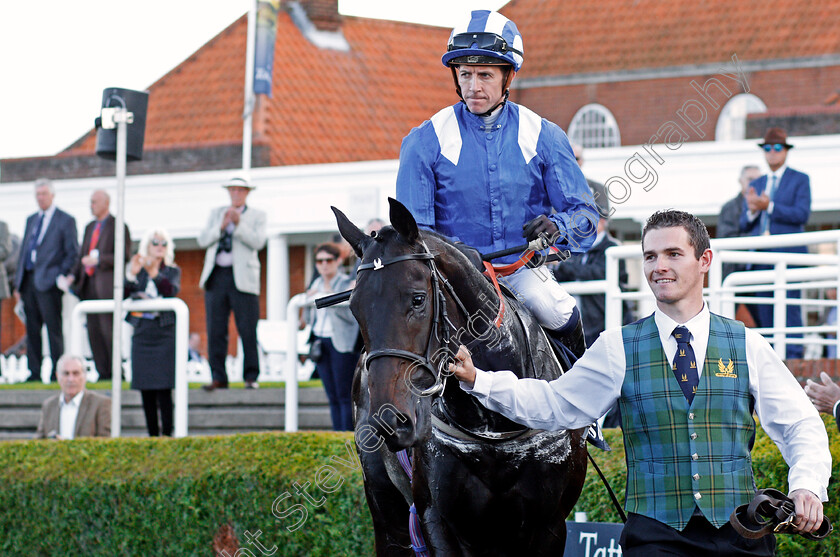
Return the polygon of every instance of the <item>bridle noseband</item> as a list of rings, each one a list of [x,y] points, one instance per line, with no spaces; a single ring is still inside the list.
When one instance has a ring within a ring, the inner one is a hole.
[[[378,271],[389,265],[400,262],[417,260],[426,262],[430,268],[431,274],[433,305],[433,320],[426,346],[424,356],[406,350],[386,348],[368,353],[364,361],[365,369],[369,370],[370,365],[373,360],[384,357],[394,357],[404,359],[418,365],[429,372],[436,382],[430,387],[420,392],[418,396],[439,396],[443,392],[446,377],[443,372],[448,368],[451,358],[442,358],[436,367],[432,360],[432,337],[439,332],[439,340],[443,348],[450,344],[450,323],[447,315],[445,294],[439,285],[443,284],[463,312],[467,314],[465,307],[455,294],[454,290],[447,280],[439,271],[434,261],[435,257],[424,242],[420,241],[424,251],[420,253],[414,253],[402,255],[387,259],[376,258],[373,262],[360,265],[357,272],[373,270]]]

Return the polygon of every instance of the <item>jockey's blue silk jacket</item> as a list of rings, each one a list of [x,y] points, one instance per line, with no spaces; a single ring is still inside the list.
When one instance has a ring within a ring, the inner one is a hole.
[[[409,209],[420,227],[430,229],[472,246],[484,254],[525,244],[522,234],[523,225],[539,215],[548,215],[560,231],[554,246],[577,253],[584,253],[594,241],[598,217],[591,192],[575,159],[568,140],[562,129],[523,106],[507,101],[497,120],[488,127],[462,103],[445,108],[411,132],[402,142],[396,191],[397,199]],[[513,255],[495,261],[502,264],[515,261],[518,256]]]

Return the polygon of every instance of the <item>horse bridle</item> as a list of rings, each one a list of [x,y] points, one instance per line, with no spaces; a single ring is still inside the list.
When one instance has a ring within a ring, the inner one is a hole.
[[[402,255],[387,259],[376,258],[373,262],[360,265],[357,272],[373,270],[378,271],[389,265],[405,261],[412,261],[417,260],[426,262],[430,268],[431,274],[433,305],[433,321],[426,343],[425,351],[422,356],[410,351],[388,348],[369,352],[364,360],[365,369],[369,370],[370,365],[373,360],[384,357],[393,357],[407,360],[429,372],[434,379],[434,385],[418,393],[422,397],[440,395],[445,387],[445,372],[452,358],[442,358],[436,367],[432,360],[432,337],[440,331],[439,339],[442,348],[448,346],[451,340],[450,331],[451,324],[447,316],[445,295],[441,283],[451,296],[464,314],[468,315],[467,310],[455,293],[454,289],[446,278],[440,273],[434,260],[435,256],[430,251],[424,241],[419,241],[425,251],[418,253],[414,253]]]

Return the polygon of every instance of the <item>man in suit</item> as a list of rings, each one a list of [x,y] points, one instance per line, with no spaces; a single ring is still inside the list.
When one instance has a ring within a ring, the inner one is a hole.
[[[243,178],[236,177],[222,185],[228,192],[232,204],[212,210],[206,226],[199,235],[198,242],[201,247],[206,249],[205,261],[199,284],[205,291],[205,304],[208,341],[208,353],[213,382],[203,388],[211,390],[228,387],[228,379],[225,367],[228,343],[228,321],[232,310],[243,348],[244,369],[243,374],[246,388],[258,388],[259,366],[256,329],[259,317],[260,265],[258,253],[266,244],[266,214],[262,211],[246,206],[246,198],[255,187]]]
[[[11,254],[12,247],[11,238],[7,223],[0,221],[0,315],[2,315],[2,300],[10,297],[10,293],[9,282],[7,276],[5,263]],[[2,320],[0,317],[0,324],[2,324]],[[0,333],[0,340],[2,336]]]
[[[737,321],[712,314],[703,298],[703,284],[713,258],[707,229],[694,215],[669,209],[650,216],[642,233],[643,271],[656,300],[655,313],[634,323],[605,331],[567,373],[552,381],[518,378],[510,371],[487,372],[476,369],[463,345],[450,369],[461,382],[461,388],[475,396],[482,405],[528,427],[550,430],[571,429],[587,426],[618,399],[622,410],[622,429],[627,456],[626,509],[629,515],[620,540],[625,557],[657,555],[774,555],[775,538],[771,535],[756,539],[742,538],[728,521],[734,509],[754,498],[755,484],[750,455],[755,437],[754,410],[764,430],[778,446],[788,465],[789,494],[795,505],[794,527],[801,532],[817,532],[823,522],[823,505],[831,472],[831,456],[824,424],[796,381],[765,338]]]
[[[787,143],[787,132],[780,128],[769,128],[760,146],[763,150],[770,172],[749,184],[741,214],[740,227],[742,235],[765,235],[803,233],[811,212],[811,198],[810,181],[808,175],[787,166],[786,158],[792,145]],[[756,319],[758,327],[773,327],[773,306],[765,304],[756,306]],[[786,323],[788,327],[802,327],[801,305],[788,305]],[[803,358],[804,348],[799,344],[788,344],[787,349],[787,359]],[[805,246],[772,249],[767,251],[808,253]],[[787,298],[800,298],[800,291],[792,290],[787,293]],[[753,270],[771,268],[767,266],[752,265]],[[789,337],[801,337],[801,334],[788,334]],[[760,296],[769,296],[769,293],[759,293]]]
[[[17,297],[22,299],[26,319],[27,353],[30,376],[27,381],[40,381],[43,352],[41,337],[41,328],[46,323],[53,366],[50,378],[55,379],[58,360],[64,349],[62,325],[62,293],[57,284],[57,279],[67,280],[75,262],[78,251],[77,231],[75,219],[54,205],[55,190],[51,181],[47,179],[38,179],[35,183],[35,193],[39,211],[27,218],[14,285]]]
[[[113,299],[115,220],[109,212],[110,196],[103,190],[95,190],[91,196],[91,212],[95,219],[86,226],[82,246],[72,274],[74,290],[80,300]],[[111,313],[97,313],[87,315],[87,324],[89,341],[99,379],[108,380],[112,378],[113,317]],[[129,260],[131,253],[131,239],[127,225],[125,231],[125,240],[124,261]]]
[[[836,424],[840,431],[840,388],[824,370],[820,375],[820,382],[813,381],[812,379],[807,379],[805,389],[806,394],[818,411],[831,415],[835,418]]]
[[[607,193],[603,184],[587,178],[599,216],[596,239],[585,254],[576,254],[555,266],[554,274],[559,282],[602,280],[606,278],[606,250],[610,247],[619,245],[618,240],[609,234],[609,222],[610,210]],[[601,294],[577,296],[582,319],[586,346],[590,346],[605,328],[605,296]],[[619,284],[622,288],[626,287],[628,279],[625,263],[623,259],[619,263]],[[576,159],[582,168],[583,162],[583,148],[575,143],[573,150]],[[624,307],[625,324],[632,321],[629,307],[625,302]]]
[[[717,238],[721,238],[740,237],[742,234],[740,228],[740,220],[742,211],[745,204],[745,199],[751,183],[761,177],[761,171],[756,165],[746,165],[741,170],[739,179],[740,191],[736,196],[725,203],[722,208],[719,215],[717,229]],[[723,279],[729,274],[738,270],[743,270],[745,266],[735,263],[723,263]]]
[[[62,392],[47,399],[42,405],[41,414],[35,437],[69,440],[80,437],[109,437],[111,428],[111,402],[109,398],[86,390],[86,375],[82,358],[71,355],[63,355],[58,362],[58,381]]]

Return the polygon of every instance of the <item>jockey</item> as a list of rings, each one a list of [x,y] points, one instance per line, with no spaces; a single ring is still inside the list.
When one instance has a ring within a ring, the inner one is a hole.
[[[598,216],[589,187],[578,166],[564,130],[526,108],[508,101],[510,86],[523,61],[523,40],[514,22],[496,12],[476,10],[467,21],[453,29],[441,62],[451,70],[460,102],[442,110],[411,132],[402,142],[396,192],[397,198],[410,210],[419,225],[469,245],[484,253],[507,249],[541,237],[557,249],[583,254],[594,241]],[[502,280],[530,310],[549,334],[579,354],[583,350],[580,314],[574,300],[545,268],[522,267]],[[517,254],[496,261],[507,264],[517,260]]]

